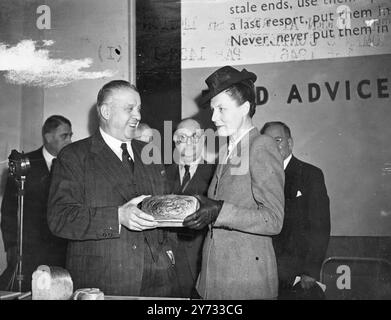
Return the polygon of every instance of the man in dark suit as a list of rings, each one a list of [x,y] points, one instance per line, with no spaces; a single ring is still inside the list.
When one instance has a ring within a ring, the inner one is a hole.
[[[171,191],[173,194],[186,195],[201,195],[206,196],[212,178],[215,170],[215,165],[206,163],[203,157],[204,151],[205,137],[199,123],[193,119],[184,119],[178,125],[173,138],[176,147],[174,153],[175,162],[167,167],[167,176],[171,185]],[[181,297],[186,297],[193,298],[198,297],[195,288],[197,278],[200,271],[203,242],[207,229],[199,230],[195,230],[187,228],[182,228],[178,230],[178,239],[177,270],[179,282],[181,290]]]
[[[292,155],[293,141],[289,127],[281,122],[267,122],[261,130],[261,134],[265,134],[274,138],[284,160],[285,178],[285,217],[281,233],[273,238],[277,260],[279,280],[279,299],[297,299],[301,297],[312,298],[304,292],[317,292],[313,290],[320,275],[321,264],[325,258],[330,235],[330,213],[329,202],[323,173],[320,169],[310,164],[301,161]],[[292,287],[296,277],[300,277],[301,290]],[[319,294],[311,297],[318,298]]]
[[[64,148],[59,155],[53,174],[48,205],[48,217],[49,227],[55,235],[68,239],[67,266],[73,280],[75,288],[88,287],[95,287],[100,289],[107,295],[156,296],[176,296],[175,254],[176,236],[166,230],[157,228],[158,224],[152,216],[141,211],[137,206],[146,195],[168,194],[168,186],[163,165],[157,164],[147,164],[142,157],[142,150],[146,143],[134,139],[140,118],[141,100],[137,89],[127,81],[115,80],[104,85],[98,93],[97,108],[99,115],[99,128],[95,134],[88,138],[76,142]]]
[[[42,147],[24,155],[29,159],[31,166],[26,175],[24,204],[23,239],[23,250],[22,273],[25,277],[22,283],[22,291],[31,291],[31,274],[39,265],[44,264],[65,267],[66,241],[52,235],[48,227],[46,218],[48,193],[50,181],[49,177],[52,161],[63,147],[71,143],[72,130],[70,121],[64,117],[55,115],[48,118],[43,125],[42,134],[44,143]],[[0,286],[3,290],[7,288],[15,291],[17,282],[15,280],[13,288],[7,287],[16,269],[18,239],[17,241],[18,186],[14,178],[10,176],[7,181],[1,209],[1,227],[7,259],[7,267],[0,280]]]

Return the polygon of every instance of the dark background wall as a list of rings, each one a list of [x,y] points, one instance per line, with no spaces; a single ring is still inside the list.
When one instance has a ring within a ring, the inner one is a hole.
[[[158,129],[163,136],[163,125],[165,120],[169,120],[173,121],[173,126],[178,123],[181,117],[181,18],[180,1],[168,0],[163,1],[159,0],[137,0],[136,5],[136,26],[137,86],[140,91],[142,100],[142,121],[147,123],[153,128]]]

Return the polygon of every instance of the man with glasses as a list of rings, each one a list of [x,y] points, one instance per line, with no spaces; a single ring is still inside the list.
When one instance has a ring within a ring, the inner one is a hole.
[[[184,119],[179,124],[173,138],[175,144],[174,157],[174,164],[167,166],[167,176],[170,182],[172,193],[182,195],[201,195],[206,196],[209,185],[215,169],[215,165],[206,163],[203,156],[204,152],[205,137],[199,123],[193,119]],[[200,270],[201,262],[201,250],[207,229],[199,230],[194,230],[186,228],[180,228],[178,231],[178,237],[179,247],[176,260],[176,264],[181,293],[181,297],[197,297],[195,289],[195,284]]]

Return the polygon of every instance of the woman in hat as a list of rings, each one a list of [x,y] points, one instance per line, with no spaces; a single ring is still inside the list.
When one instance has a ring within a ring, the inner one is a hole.
[[[282,227],[284,211],[284,179],[283,162],[273,139],[259,133],[251,122],[256,109],[254,84],[257,75],[244,69],[240,71],[227,65],[214,72],[205,81],[209,88],[209,92],[205,99],[213,110],[212,121],[216,124],[218,136],[228,137],[228,152],[220,152],[219,163],[208,191],[208,197],[198,196],[200,203],[200,209],[185,219],[184,225],[190,228],[199,229],[209,226],[209,231],[204,244],[201,272],[197,284],[197,290],[203,299],[271,299],[277,297],[278,282],[276,261],[271,236],[279,233]]]

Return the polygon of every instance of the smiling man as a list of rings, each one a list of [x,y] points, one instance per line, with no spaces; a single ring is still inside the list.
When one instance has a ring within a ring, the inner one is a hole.
[[[186,195],[199,195],[206,196],[215,168],[214,164],[208,163],[204,160],[205,142],[206,138],[199,122],[194,119],[188,118],[182,120],[178,125],[173,137],[175,145],[174,158],[178,162],[167,166],[167,176],[171,185],[171,191],[173,194]],[[195,290],[195,286],[201,265],[202,245],[204,240],[206,229],[200,230],[193,230],[186,228],[178,228],[178,245],[177,268],[178,278],[181,290],[180,297],[199,298]]]
[[[115,80],[104,85],[98,94],[97,103],[99,118],[99,129],[93,136],[70,145],[61,152],[54,170],[48,205],[48,220],[50,229],[56,235],[70,240],[67,255],[67,266],[76,288],[89,287],[99,288],[108,295],[157,296],[172,296],[176,294],[176,278],[174,264],[175,258],[176,236],[168,231],[156,228],[158,225],[154,218],[138,209],[137,204],[141,202],[145,195],[168,194],[168,185],[165,179],[165,171],[162,165],[145,165],[141,159],[141,152],[146,143],[136,140],[136,131],[140,118],[141,100],[137,89],[127,81]]]

